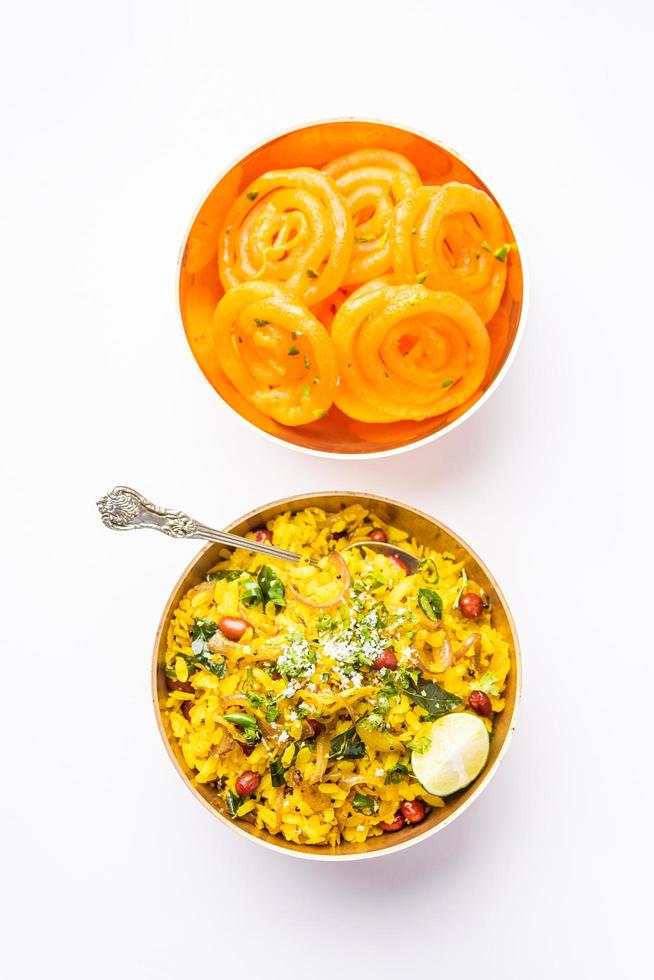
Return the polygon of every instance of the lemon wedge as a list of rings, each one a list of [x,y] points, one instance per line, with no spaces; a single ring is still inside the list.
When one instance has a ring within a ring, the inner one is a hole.
[[[489,750],[489,734],[482,719],[474,714],[463,712],[446,715],[434,721],[429,729],[424,728],[424,733],[430,741],[426,752],[412,752],[412,765],[415,776],[428,793],[442,798],[468,786],[479,774],[487,761]]]

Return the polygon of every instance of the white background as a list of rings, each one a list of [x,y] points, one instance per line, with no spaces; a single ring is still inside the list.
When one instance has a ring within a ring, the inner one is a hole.
[[[649,576],[639,572],[650,500],[630,496],[642,483],[629,462],[652,452],[644,398],[651,386],[651,274],[654,228],[650,210],[652,13],[645,2],[375,2],[124,3],[6,3],[1,44],[2,331],[3,779],[3,964],[8,978],[162,978],[198,976],[502,976],[508,978],[645,976],[648,960],[652,693]],[[525,691],[516,737],[496,778],[475,805],[441,835],[390,858],[337,865],[300,861],[270,853],[225,831],[188,793],[165,756],[150,709],[148,672],[154,631],[167,593],[196,547],[151,534],[115,535],[102,528],[93,502],[119,481],[218,525],[262,503],[292,492],[326,489],[373,490],[432,512],[468,540],[496,574],[515,613],[525,658]],[[226,164],[264,137],[306,121],[340,114],[384,118],[427,132],[460,150],[504,200],[524,238],[533,299],[523,345],[505,382],[473,419],[433,446],[385,461],[329,462],[283,450],[241,426],[205,383],[185,343],[175,304],[176,259],[184,231],[198,201]]]

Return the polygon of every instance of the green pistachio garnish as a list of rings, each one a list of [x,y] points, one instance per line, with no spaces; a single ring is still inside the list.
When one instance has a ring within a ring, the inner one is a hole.
[[[254,201],[258,195],[258,191],[250,191],[246,193],[246,197],[251,201]]]
[[[505,244],[501,246],[493,253],[496,259],[502,262],[504,262],[510,250],[511,246],[510,244]]]

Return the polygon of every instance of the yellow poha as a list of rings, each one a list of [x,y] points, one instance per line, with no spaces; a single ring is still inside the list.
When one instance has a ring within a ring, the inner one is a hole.
[[[173,613],[167,639],[166,669],[169,691],[165,707],[167,723],[196,782],[217,787],[229,815],[297,843],[334,846],[343,841],[359,842],[417,821],[444,801],[425,792],[412,773],[411,754],[424,748],[431,721],[442,714],[474,707],[492,732],[492,716],[504,708],[503,692],[510,665],[509,644],[492,625],[486,596],[453,555],[428,549],[357,504],[332,514],[315,507],[278,516],[267,525],[275,545],[319,560],[318,566],[285,563],[243,550],[227,552],[203,582],[187,592]],[[372,534],[420,557],[419,572],[410,575],[399,561],[364,547]],[[462,594],[482,597],[475,620],[463,616],[459,603]],[[363,547],[340,552],[355,540]]]

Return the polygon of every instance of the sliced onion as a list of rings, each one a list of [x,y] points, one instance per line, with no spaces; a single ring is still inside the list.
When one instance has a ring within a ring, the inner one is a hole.
[[[226,703],[238,703],[250,706],[249,705],[249,702],[246,696],[242,694],[233,694],[235,695],[222,696],[222,701]]]
[[[373,787],[379,787],[383,782],[382,777],[366,775],[353,775],[355,776],[345,777],[338,780],[338,785],[340,788],[347,789],[353,786],[361,784],[367,784]]]
[[[466,655],[470,649],[480,644],[481,640],[481,633],[473,633],[467,638],[454,654],[454,660],[457,660]]]
[[[453,661],[453,656],[452,647],[447,632],[445,632],[443,643],[438,653],[438,661],[435,660],[431,663],[427,662],[418,652],[416,655],[423,669],[432,673],[439,673],[444,671],[449,668]]]
[[[211,749],[210,755],[215,756],[219,756],[226,753],[236,746],[236,744],[232,738],[225,732],[224,732],[220,743]]]
[[[285,794],[285,786],[283,785],[278,788],[274,811],[275,813],[275,833],[280,832],[282,823],[283,811],[283,805]]]
[[[339,595],[334,599],[328,602],[320,603],[309,600],[303,597],[295,588],[291,582],[288,586],[289,590],[296,600],[309,607],[315,609],[325,609],[330,608],[339,603],[343,600],[349,590],[351,583],[351,577],[347,564],[339,552],[334,551],[329,553],[328,560],[336,566],[337,572],[343,579],[343,586]]]
[[[316,761],[314,773],[312,775],[310,781],[313,784],[321,782],[324,776],[328,762],[329,748],[330,742],[326,730],[319,735],[316,745]]]

